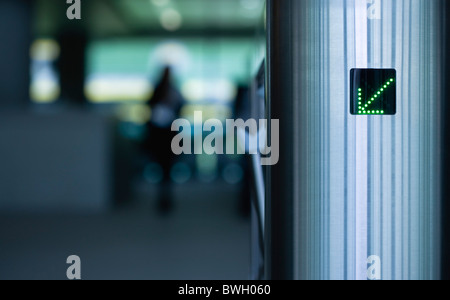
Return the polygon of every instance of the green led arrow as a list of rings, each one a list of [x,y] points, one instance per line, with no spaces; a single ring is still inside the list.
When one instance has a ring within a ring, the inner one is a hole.
[[[370,106],[381,97],[386,90],[387,89],[394,83],[394,79],[392,78],[391,78],[378,90],[375,92],[373,96],[369,98],[369,101],[363,105],[362,100],[363,91],[360,87],[358,90],[358,113],[361,114],[378,114],[383,115],[385,111],[381,110],[370,110]]]

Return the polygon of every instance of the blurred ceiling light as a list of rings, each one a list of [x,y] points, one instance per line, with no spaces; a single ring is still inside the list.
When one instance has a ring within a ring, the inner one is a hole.
[[[158,6],[165,6],[169,4],[170,2],[170,0],[152,0],[150,1],[153,5]]]
[[[56,101],[60,95],[60,89],[59,80],[58,76],[53,67],[51,61],[43,60],[32,60],[31,76],[30,93],[31,100],[36,103],[51,103]]]
[[[161,24],[163,28],[169,31],[175,31],[179,29],[181,27],[182,23],[182,17],[180,13],[176,10],[172,9],[167,9],[162,12],[160,19]]]
[[[235,86],[231,81],[224,79],[220,80],[217,80],[214,85],[214,89],[216,97],[215,97],[217,101],[226,103],[227,102],[233,102],[235,99],[237,91]],[[212,90],[211,93],[213,92]]]
[[[248,10],[254,10],[259,9],[262,3],[260,0],[241,0],[240,3],[242,7]]]
[[[264,3],[259,0],[241,0],[240,5],[244,8],[240,12],[241,15],[246,18],[251,19],[259,18],[261,16],[262,12],[262,4]]]
[[[57,42],[53,40],[49,39],[39,39],[35,41],[34,41],[31,47],[30,51],[30,55],[32,60],[41,61],[54,61],[59,58],[60,52],[60,48]]]
[[[185,72],[189,69],[191,62],[191,57],[187,48],[182,43],[176,42],[171,41],[169,42],[165,42],[159,45],[151,55],[149,60],[149,64],[152,69],[156,66],[164,67],[166,66],[170,66],[174,69],[175,73],[181,73]]]
[[[181,91],[183,96],[187,101],[192,102],[198,102],[203,100],[207,97],[205,96],[204,83],[200,80],[187,80],[182,86]]]
[[[30,96],[33,102],[40,103],[51,103],[57,100],[60,94],[60,88],[58,82],[49,78],[39,78],[32,81],[30,89]]]
[[[144,77],[132,76],[128,77],[122,76],[97,76],[92,78],[88,79],[85,89],[85,93],[90,102],[99,103],[125,101],[147,101],[151,96],[153,92],[153,87],[149,81]]]
[[[190,102],[201,102],[203,101],[212,102],[229,103],[233,101],[236,95],[236,88],[234,84],[228,80],[224,79],[214,80],[208,80],[192,79],[185,82],[182,86],[181,91],[184,98]]]

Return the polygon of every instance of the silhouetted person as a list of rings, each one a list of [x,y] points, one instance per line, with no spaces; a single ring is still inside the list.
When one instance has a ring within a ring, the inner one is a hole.
[[[158,205],[161,212],[166,213],[172,209],[171,181],[171,169],[176,157],[171,148],[171,142],[177,133],[171,131],[171,125],[179,116],[180,111],[183,104],[183,98],[171,81],[171,69],[166,67],[161,78],[149,103],[152,113],[150,121],[147,124],[147,136],[144,144],[145,151],[149,154],[153,156],[163,169],[163,180],[160,186],[159,193],[159,200]]]
[[[245,155],[241,162],[241,167],[244,169],[243,186],[241,193],[240,205],[239,209],[244,217],[249,217],[251,212],[251,177],[252,179],[251,169],[252,159],[250,155]],[[240,119],[247,120],[251,118],[250,92],[249,88],[246,86],[239,86],[237,92],[236,98],[234,106],[234,119]]]

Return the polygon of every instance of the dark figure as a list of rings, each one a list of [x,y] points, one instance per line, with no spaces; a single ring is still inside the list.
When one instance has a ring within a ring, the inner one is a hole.
[[[252,157],[249,155],[245,155],[241,162],[241,166],[244,171],[243,184],[243,188],[241,193],[240,206],[240,211],[244,217],[249,217],[251,212],[251,180],[252,176],[251,173]],[[247,86],[240,86],[238,89],[235,103],[234,108],[234,116],[236,119],[240,118],[244,120],[247,120],[251,118],[250,91]]]
[[[163,171],[163,180],[160,186],[158,207],[161,212],[166,213],[170,212],[172,208],[171,182],[171,169],[177,156],[172,152],[171,145],[172,140],[177,133],[171,131],[171,126],[174,120],[178,119],[183,102],[182,96],[174,86],[171,80],[171,70],[168,66],[164,71],[162,77],[155,90],[154,94],[149,103],[152,113],[151,119],[147,124],[147,135],[144,144],[144,148],[147,154],[151,155],[160,165]]]

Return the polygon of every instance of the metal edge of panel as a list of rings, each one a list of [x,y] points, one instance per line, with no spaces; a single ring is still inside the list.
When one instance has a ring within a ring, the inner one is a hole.
[[[295,259],[296,239],[294,233],[295,206],[294,191],[294,168],[293,163],[295,156],[295,150],[292,146],[292,140],[295,130],[291,124],[295,124],[294,115],[294,104],[293,91],[295,84],[293,76],[293,70],[292,23],[292,0],[267,0],[267,78],[268,118],[280,120],[280,159],[278,164],[269,168],[266,179],[268,183],[266,191],[267,198],[266,209],[265,270],[267,280],[290,280],[295,279],[296,264]]]
[[[442,195],[441,199],[442,203],[442,207],[441,216],[442,220],[441,271],[441,279],[450,280],[450,209],[450,187],[449,183],[450,173],[450,155],[448,154],[450,151],[450,120],[448,116],[450,113],[450,105],[448,96],[450,92],[450,84],[444,84],[443,99],[442,119],[444,123],[442,136],[443,140],[442,159]],[[450,52],[450,19],[445,16],[450,16],[450,2],[445,0],[442,4],[444,7],[441,12],[443,15],[442,17],[445,23],[444,25],[443,36],[445,47],[444,51],[442,52],[445,66],[444,82],[450,82],[450,60],[446,54]]]

